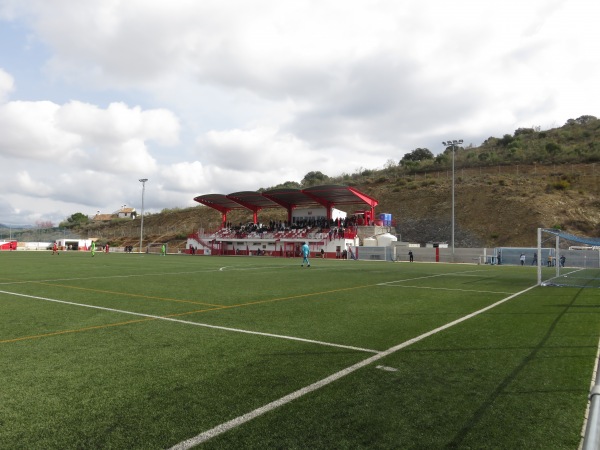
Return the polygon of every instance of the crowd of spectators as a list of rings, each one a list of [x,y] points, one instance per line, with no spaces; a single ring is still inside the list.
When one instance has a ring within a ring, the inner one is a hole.
[[[230,222],[226,222],[225,227],[221,230],[220,235],[224,234],[231,235],[236,238],[245,238],[251,235],[262,236],[265,234],[283,233],[288,232],[298,231],[306,233],[326,233],[330,239],[344,238],[347,229],[356,226],[356,221],[355,217],[328,220],[322,217],[315,218],[309,217],[294,218],[292,222],[271,220],[268,224],[256,223],[240,223],[236,226]]]

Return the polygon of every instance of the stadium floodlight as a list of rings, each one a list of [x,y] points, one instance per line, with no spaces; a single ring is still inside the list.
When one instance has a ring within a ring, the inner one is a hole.
[[[453,263],[455,260],[455,152],[458,146],[463,143],[462,139],[458,140],[449,140],[442,142],[443,145],[452,149],[452,199],[451,203],[452,207],[451,218],[451,258]]]
[[[140,238],[140,244],[139,249],[140,255],[142,252],[142,243],[143,235],[144,213],[144,203],[145,183],[149,180],[147,178],[143,178],[138,181],[142,183],[142,202],[141,217]]]

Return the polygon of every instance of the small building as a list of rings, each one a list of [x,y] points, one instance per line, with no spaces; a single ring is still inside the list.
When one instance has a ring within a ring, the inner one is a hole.
[[[92,217],[92,220],[96,222],[107,222],[111,221],[114,217],[113,218],[113,214],[103,214],[97,213],[96,215]]]
[[[63,250],[76,250],[85,251],[89,249],[91,245],[92,241],[97,239],[60,239],[56,241],[57,245]]]
[[[125,207],[125,206],[120,209],[114,213],[119,218],[135,219],[137,214],[135,208]]]
[[[102,214],[98,211],[96,215],[92,217],[92,221],[106,222],[110,221],[114,219],[135,219],[137,215],[135,208],[131,208],[123,206],[123,207],[116,211],[112,213],[108,214]]]

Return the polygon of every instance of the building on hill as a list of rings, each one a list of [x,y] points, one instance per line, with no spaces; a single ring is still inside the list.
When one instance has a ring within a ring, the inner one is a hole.
[[[92,220],[96,222],[107,222],[115,218],[113,214],[103,214],[97,213],[96,215],[92,217]]]
[[[106,222],[115,219],[124,219],[126,218],[135,219],[137,215],[135,208],[131,208],[123,206],[123,207],[116,211],[112,213],[108,214],[102,214],[98,211],[96,215],[92,217],[92,220],[98,222]]]
[[[135,219],[137,215],[135,208],[134,208],[123,206],[123,207],[114,213],[119,218],[128,218]]]

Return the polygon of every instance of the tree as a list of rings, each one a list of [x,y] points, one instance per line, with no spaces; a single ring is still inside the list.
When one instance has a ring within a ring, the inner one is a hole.
[[[598,119],[594,116],[590,115],[583,115],[576,119],[576,122],[582,125],[584,125],[597,120]]]
[[[387,170],[392,170],[396,168],[396,163],[394,160],[390,159],[388,159],[384,165],[384,168]]]
[[[513,136],[509,134],[505,134],[502,139],[499,140],[498,143],[503,146],[505,147],[509,145],[514,140]]]
[[[405,165],[409,161],[417,162],[434,159],[434,156],[432,152],[426,148],[418,148],[404,155],[400,162],[401,165]]]
[[[514,135],[515,137],[520,135],[524,135],[531,134],[535,133],[535,132],[534,128],[517,128],[519,129],[515,130]]]
[[[304,177],[301,184],[304,186],[309,186],[316,185],[328,180],[330,178],[319,171],[312,171],[308,173],[304,176]]]
[[[286,182],[267,188],[266,189],[261,187],[258,191],[259,192],[263,192],[274,189],[282,189],[286,188],[295,189],[300,189],[301,187],[300,183],[293,181],[286,181]]]
[[[77,212],[67,218],[67,222],[66,227],[70,228],[74,227],[79,226],[88,222],[89,220],[88,216],[80,212]]]
[[[50,221],[36,221],[36,226],[39,228],[53,228],[54,226],[54,224]]]
[[[571,126],[580,125],[585,125],[591,122],[598,120],[595,116],[589,115],[585,115],[581,116],[576,119],[568,119],[565,125]]]

